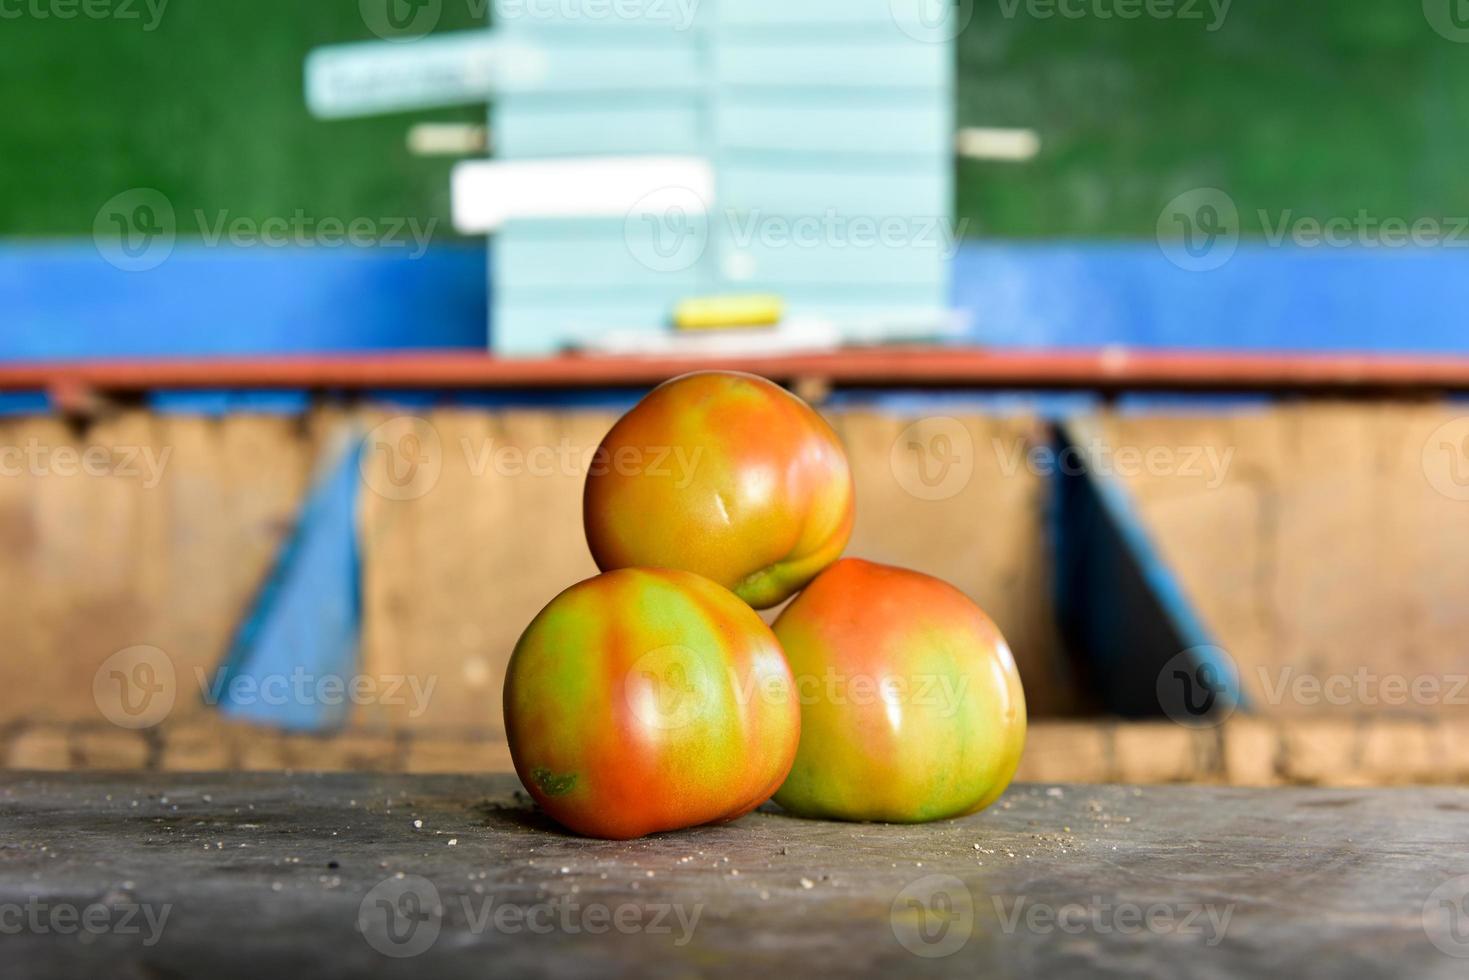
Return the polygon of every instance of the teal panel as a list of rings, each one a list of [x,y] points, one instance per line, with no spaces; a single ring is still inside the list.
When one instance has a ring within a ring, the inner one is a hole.
[[[589,293],[565,297],[561,302],[496,304],[491,325],[492,341],[497,352],[518,356],[551,354],[576,346],[611,330],[632,329],[656,332],[667,329],[676,299],[663,295],[635,297]]]
[[[911,95],[903,99],[890,95],[855,98],[740,93],[721,97],[715,114],[720,149],[784,151],[804,153],[865,154],[927,157],[935,160],[949,156],[954,137],[948,107],[932,96]]]
[[[886,319],[910,324],[919,318],[929,320],[942,316],[948,309],[948,294],[943,290],[919,287],[886,287],[857,291],[835,287],[810,286],[785,292],[786,314],[789,319],[824,319],[849,328],[842,332],[849,337],[860,337],[863,333],[862,326]]]
[[[723,28],[817,26],[837,29],[854,27],[871,28],[914,40],[904,28],[924,36],[937,25],[965,13],[946,0],[724,0],[718,4],[720,24]]]
[[[941,285],[947,281],[947,262],[957,247],[948,218],[909,219],[893,216],[881,219],[832,216],[787,218],[761,214],[721,217],[716,230],[720,270],[726,283],[766,282],[784,287],[801,284],[859,284]]]
[[[891,37],[875,39],[864,38],[842,43],[773,37],[756,40],[732,40],[720,44],[716,51],[715,80],[723,86],[797,89],[826,88],[949,90],[954,70],[952,49],[946,45],[916,44],[900,32]]]
[[[671,44],[687,43],[689,38],[705,34],[716,24],[715,3],[710,0],[495,0],[494,25],[496,30],[518,37],[543,37],[549,39],[627,37],[665,41]]]
[[[726,153],[719,167],[719,207],[740,212],[754,209],[769,214],[799,214],[818,215],[833,211],[842,216],[884,217],[889,216],[931,217],[952,215],[952,193],[947,180],[937,178],[932,165],[906,165],[900,162],[880,165],[854,158],[799,165]]]
[[[632,293],[654,288],[668,291],[705,290],[712,281],[707,219],[700,216],[651,215],[620,219],[521,221],[509,223],[497,236],[492,250],[498,297],[541,295],[560,289],[624,289]]]
[[[501,97],[516,94],[597,93],[608,95],[631,92],[678,93],[704,89],[708,58],[704,47],[686,35],[684,44],[649,43],[613,36],[591,40],[542,39],[534,42],[518,37],[505,49],[528,67],[524,71],[504,71],[498,91]]]
[[[597,155],[636,155],[649,154],[706,155],[708,143],[707,113],[702,99],[676,95],[640,97],[512,98],[501,99],[490,112],[495,155],[509,159]]]

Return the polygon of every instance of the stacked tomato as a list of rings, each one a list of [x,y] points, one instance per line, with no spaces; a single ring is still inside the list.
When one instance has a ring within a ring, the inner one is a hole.
[[[709,371],[672,380],[652,392],[614,426],[592,459],[583,502],[587,539],[602,574],[562,592],[531,622],[513,652],[505,685],[505,722],[517,773],[539,805],[561,824],[584,835],[620,839],[737,818],[771,798],[797,816],[915,823],[973,813],[997,799],[1014,775],[1023,746],[1026,721],[1023,693],[1012,655],[994,623],[958,589],[917,572],[840,557],[854,528],[855,496],[850,466],[837,434],[811,407],[775,384],[750,375]],[[776,607],[794,596],[770,628],[755,610]]]

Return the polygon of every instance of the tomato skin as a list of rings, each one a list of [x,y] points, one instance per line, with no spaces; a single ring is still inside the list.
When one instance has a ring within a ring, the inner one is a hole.
[[[584,493],[584,521],[589,547],[599,568],[646,567],[681,568],[714,580],[758,609],[779,605],[839,557],[852,533],[855,493],[848,459],[837,435],[806,403],[773,383],[752,375],[728,372],[701,372],[673,379],[654,390],[612,427],[593,460]]]
[[[1026,723],[1024,695],[1013,657],[995,624],[966,595],[942,581],[920,573],[854,559],[842,559],[817,578],[781,615],[773,627],[790,662],[802,707],[802,738],[791,773],[775,796],[776,802],[796,815],[861,821],[920,822],[973,814],[998,799],[1013,777],[1024,746]]]
[[[800,714],[788,668],[772,632],[749,606],[719,585],[686,571],[624,568],[584,581],[559,595],[530,623],[511,656],[504,693],[506,731],[517,774],[537,803],[563,826],[585,836],[622,840],[657,832],[735,819],[765,802],[788,774],[799,740]]]

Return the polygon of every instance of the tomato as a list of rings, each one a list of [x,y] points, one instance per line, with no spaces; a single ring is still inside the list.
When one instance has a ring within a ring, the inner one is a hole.
[[[847,457],[833,429],[803,401],[767,380],[740,373],[706,372],[677,378],[655,389],[614,426],[593,458],[584,494],[584,523],[591,552],[600,570],[639,566],[684,569],[710,578],[757,608],[773,607],[788,598],[839,557],[851,534],[854,518],[854,487]]]
[[[917,572],[846,558],[830,567],[784,610],[773,627],[791,665],[801,703],[802,733],[795,764],[774,800],[797,815],[864,821],[919,822],[971,814],[995,801],[1013,778],[1024,745],[1026,722],[1024,696],[1014,658],[994,622],[962,592],[939,580]]]
[[[624,569],[606,573],[569,588],[545,607],[524,632],[511,656],[504,693],[506,731],[516,771],[532,796],[551,817],[578,834],[609,839],[630,839],[651,833],[735,819],[765,802],[787,776],[798,745],[800,715],[788,668],[773,633],[748,605],[714,582],[681,570]]]

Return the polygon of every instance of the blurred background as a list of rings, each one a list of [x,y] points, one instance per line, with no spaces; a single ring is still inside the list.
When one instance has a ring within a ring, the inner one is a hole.
[[[756,371],[788,384],[826,414],[846,442],[858,480],[859,521],[849,554],[926,570],[961,586],[999,621],[1020,661],[1033,721],[1023,780],[1364,784],[1469,781],[1469,407],[1468,279],[1469,21],[1457,0],[1398,5],[1342,0],[1328,9],[1235,0],[419,0],[29,0],[0,9],[0,81],[11,95],[0,133],[0,762],[15,768],[507,770],[499,687],[513,640],[546,600],[594,571],[581,533],[580,493],[590,455],[619,413],[659,380],[706,366]]]

